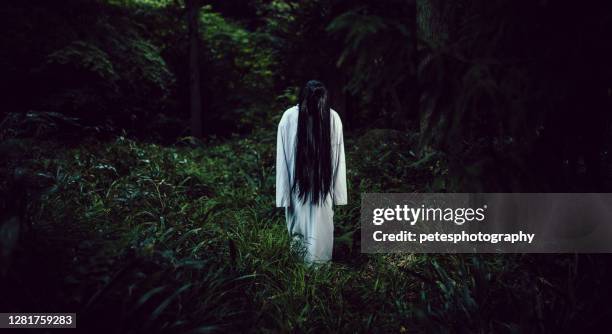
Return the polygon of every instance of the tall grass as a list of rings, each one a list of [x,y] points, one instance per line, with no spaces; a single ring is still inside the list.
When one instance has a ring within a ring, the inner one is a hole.
[[[583,320],[606,314],[591,286],[608,293],[605,281],[610,272],[599,266],[605,259],[593,256],[449,255],[406,254],[368,255],[359,253],[359,192],[392,189],[403,191],[428,190],[429,184],[442,170],[438,162],[411,161],[410,155],[384,147],[370,147],[368,142],[347,139],[349,173],[350,205],[336,209],[334,263],[316,268],[303,265],[299,248],[291,248],[284,220],[284,212],[274,207],[274,136],[262,133],[248,139],[235,138],[224,142],[209,142],[200,147],[179,144],[170,147],[141,143],[122,137],[110,142],[85,142],[70,148],[34,141],[22,159],[8,161],[2,165],[3,174],[19,163],[30,171],[32,181],[40,190],[27,206],[35,235],[25,240],[16,263],[5,285],[15,286],[3,305],[29,295],[20,308],[38,303],[48,311],[77,311],[81,330],[88,332],[127,333],[201,333],[236,331],[277,332],[466,332],[565,331],[576,327]],[[393,165],[393,161],[405,161],[406,169]],[[373,172],[377,165],[390,167]],[[369,150],[388,151],[384,155]]]

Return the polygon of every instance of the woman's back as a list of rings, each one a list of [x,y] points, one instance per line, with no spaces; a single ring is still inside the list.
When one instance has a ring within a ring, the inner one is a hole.
[[[279,171],[286,173],[286,175],[279,175],[282,177],[277,177],[276,190],[277,197],[276,202],[277,207],[286,207],[292,201],[297,201],[297,192],[291,191],[293,184],[295,169],[301,167],[296,165],[298,118],[299,109],[297,105],[286,110],[281,118],[278,128],[277,143],[277,150],[282,149],[282,152],[277,152],[277,160],[282,157],[281,161],[277,161],[277,176]],[[347,200],[345,169],[345,163],[343,139],[343,132],[341,120],[338,114],[335,110],[331,109],[330,114],[330,143],[332,174],[332,187],[327,199],[332,200],[333,204],[340,205],[346,204]],[[296,198],[290,199],[289,196],[291,193]]]
[[[282,116],[278,126],[277,139],[276,183],[276,207],[285,207],[287,227],[291,236],[302,241],[306,250],[305,259],[307,263],[331,261],[333,245],[333,205],[347,205],[346,171],[342,124],[338,113],[327,106],[327,92],[322,84],[311,80],[304,89],[307,93],[300,104],[287,109]]]

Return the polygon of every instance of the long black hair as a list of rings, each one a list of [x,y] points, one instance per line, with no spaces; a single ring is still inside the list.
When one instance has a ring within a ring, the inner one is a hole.
[[[331,188],[332,174],[330,122],[330,109],[327,90],[321,82],[314,80],[309,80],[300,92],[300,99],[297,133],[295,167],[292,189],[298,191],[298,198],[304,203],[308,200],[316,204],[324,201]]]

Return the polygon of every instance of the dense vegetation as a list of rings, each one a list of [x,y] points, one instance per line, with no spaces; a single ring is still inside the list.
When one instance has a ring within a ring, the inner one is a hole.
[[[283,213],[269,204],[273,201],[273,136],[264,133],[250,138],[206,143],[206,149],[188,146],[162,147],[156,144],[142,144],[121,136],[112,142],[88,141],[70,148],[34,141],[13,141],[4,145],[16,145],[29,153],[19,158],[19,165],[34,174],[25,181],[40,200],[29,203],[28,214],[33,229],[16,253],[2,309],[50,311],[76,310],[82,325],[103,332],[209,332],[252,329],[260,331],[380,331],[384,332],[447,331],[524,331],[534,328],[559,331],[598,327],[607,311],[607,301],[599,298],[611,292],[606,258],[597,256],[391,255],[366,256],[360,253],[358,228],[359,202],[354,194],[349,206],[336,210],[334,264],[314,270],[301,263],[298,249],[290,251]],[[362,178],[368,171],[402,157],[397,152],[380,157],[388,147],[370,142],[381,138],[366,138],[346,143],[355,149],[348,155],[350,188],[362,191],[425,191],[434,166],[414,164],[409,170],[388,168],[376,177]],[[387,142],[397,146],[403,138],[399,133]]]
[[[2,3],[0,67],[4,76],[0,131],[0,220],[1,254],[0,311],[78,312],[79,328],[86,332],[125,333],[248,331],[279,332],[558,332],[597,329],[612,315],[605,296],[612,295],[610,260],[604,255],[361,255],[358,235],[361,192],[527,191],[603,191],[610,188],[611,47],[607,43],[612,16],[601,4],[578,8],[558,2],[507,1],[357,1],[323,0],[293,1],[66,0],[61,2],[8,0]],[[350,205],[335,210],[334,262],[317,270],[302,265],[299,248],[290,250],[283,212],[274,207],[274,162],[276,125],[284,109],[297,101],[297,88],[312,77],[326,82],[345,126]],[[201,96],[203,137],[192,137],[193,87]],[[196,47],[200,78],[195,86],[189,55]],[[189,11],[197,12],[197,39],[193,44]],[[12,234],[19,234],[18,244],[8,244]]]

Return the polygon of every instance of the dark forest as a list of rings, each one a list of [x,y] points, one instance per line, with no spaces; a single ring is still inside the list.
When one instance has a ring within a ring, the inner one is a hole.
[[[0,11],[0,312],[77,312],[79,333],[331,332],[537,333],[592,332],[608,326],[612,311],[612,258],[606,254],[365,254],[360,252],[360,205],[362,193],[447,193],[512,192],[607,193],[612,189],[612,5],[604,2],[486,0],[304,0],[62,0],[3,0]],[[344,125],[349,204],[335,209],[333,262],[321,270],[305,266],[290,248],[283,211],[274,206],[276,130],[284,110],[298,103],[299,90],[310,78],[324,82]]]

